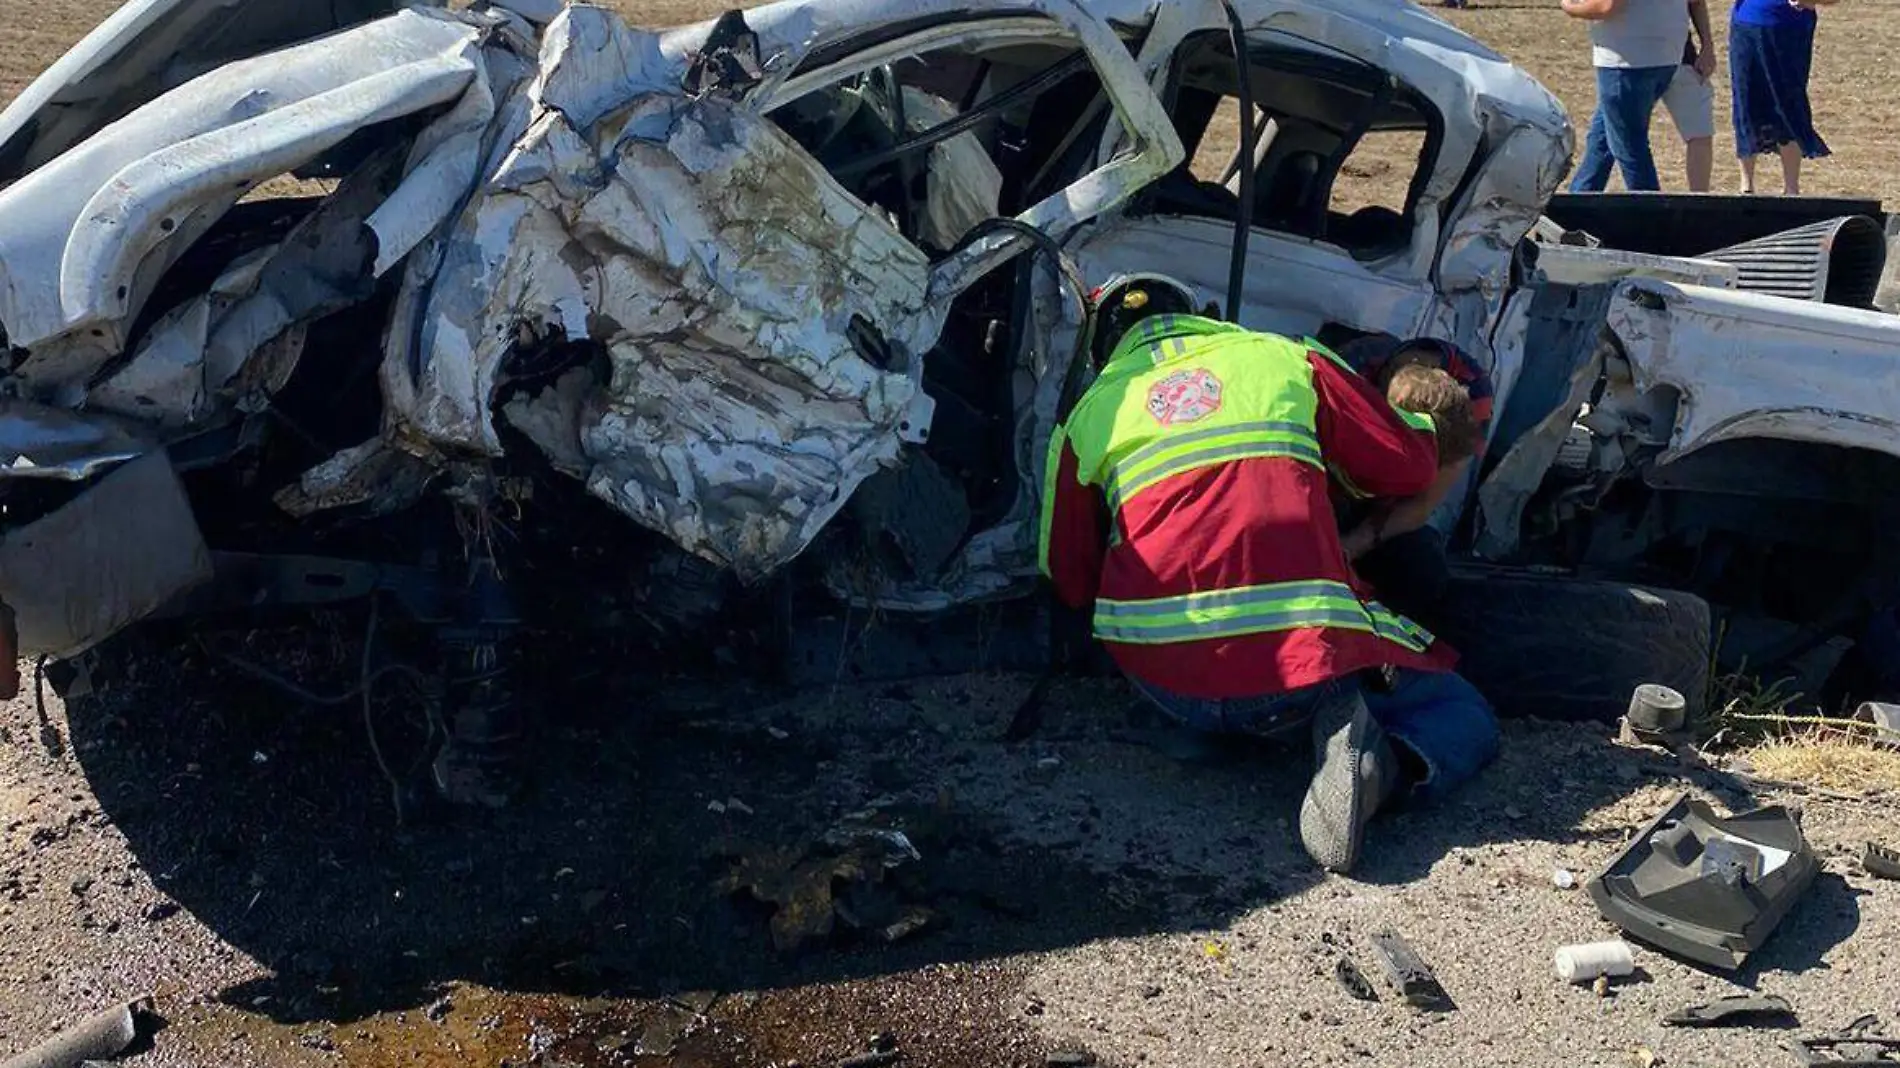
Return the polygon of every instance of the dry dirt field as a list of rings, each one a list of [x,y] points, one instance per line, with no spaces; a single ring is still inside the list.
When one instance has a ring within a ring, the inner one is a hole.
[[[1142,743],[1128,692],[1102,681],[1058,688],[1044,731],[1023,746],[996,741],[1029,679],[974,677],[783,696],[744,694],[629,705],[582,697],[535,738],[532,793],[511,809],[398,828],[354,716],[308,710],[177,648],[144,662],[128,685],[103,697],[0,704],[0,1058],[120,997],[152,992],[168,1024],[136,1067],[829,1068],[833,1065],[1249,1068],[1317,1064],[1452,1066],[1794,1065],[1791,1038],[1873,1013],[1900,1027],[1900,884],[1868,877],[1855,859],[1866,840],[1899,834],[1895,795],[1748,794],[1655,754],[1611,744],[1601,728],[1512,721],[1500,763],[1443,809],[1380,820],[1366,867],[1352,879],[1317,877],[1289,830],[1301,783],[1262,755],[1191,764]],[[1639,972],[1600,995],[1552,978],[1552,948],[1614,934],[1562,873],[1593,874],[1682,789],[1737,809],[1758,800],[1797,802],[1826,870],[1762,952],[1740,974],[1715,973],[1639,948]],[[774,953],[760,912],[712,889],[737,856],[806,842],[857,809],[902,822],[922,857],[904,879],[941,925],[886,947],[861,942],[784,959]],[[1847,0],[1823,15],[1815,90],[1818,119],[1837,156],[1811,170],[1810,191],[1900,197],[1889,101],[1900,1]],[[1546,79],[1580,117],[1592,104],[1584,29],[1544,6],[1481,6],[1452,17]],[[1334,984],[1332,963],[1344,953],[1373,970],[1365,939],[1384,926],[1400,930],[1435,967],[1458,1006],[1443,1015],[1351,999]],[[110,9],[100,0],[2,0],[10,32],[0,50],[0,100],[7,99]],[[1789,997],[1800,1025],[1712,1030],[1663,1028],[1664,1012],[1745,989]],[[622,2],[649,24],[683,21],[706,5]],[[1658,136],[1671,174],[1681,154]]]

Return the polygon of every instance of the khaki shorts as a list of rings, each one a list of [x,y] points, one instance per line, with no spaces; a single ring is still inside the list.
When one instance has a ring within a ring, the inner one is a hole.
[[[1690,65],[1680,65],[1662,99],[1683,141],[1714,137],[1713,99],[1713,86],[1702,80]]]

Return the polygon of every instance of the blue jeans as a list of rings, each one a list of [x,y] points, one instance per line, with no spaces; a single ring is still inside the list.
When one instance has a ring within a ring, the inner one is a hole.
[[[1170,693],[1131,678],[1132,684],[1169,717],[1194,730],[1211,733],[1244,734],[1285,740],[1308,728],[1315,709],[1324,699],[1355,690],[1386,733],[1416,758],[1424,773],[1411,784],[1411,800],[1432,801],[1472,778],[1497,756],[1500,740],[1499,725],[1490,704],[1474,687],[1455,672],[1430,672],[1400,669],[1390,692],[1364,686],[1355,676],[1279,694],[1227,699],[1196,698]]]
[[[1677,72],[1679,63],[1664,67],[1634,68],[1596,67],[1597,101],[1587,136],[1584,152],[1569,188],[1572,193],[1600,192],[1607,186],[1613,165],[1620,168],[1625,188],[1631,191],[1657,191],[1660,185],[1649,137],[1651,118]]]

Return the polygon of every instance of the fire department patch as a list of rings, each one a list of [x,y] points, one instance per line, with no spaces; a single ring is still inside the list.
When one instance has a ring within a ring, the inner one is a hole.
[[[1147,410],[1163,426],[1193,423],[1219,411],[1222,405],[1222,384],[1216,376],[1204,369],[1181,370],[1165,377],[1150,388],[1147,401]]]

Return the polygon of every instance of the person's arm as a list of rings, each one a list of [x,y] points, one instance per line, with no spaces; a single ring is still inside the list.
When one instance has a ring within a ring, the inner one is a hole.
[[[1598,21],[1610,18],[1620,12],[1626,0],[1561,0],[1562,10],[1570,16],[1591,21]]]
[[[1355,560],[1383,542],[1424,527],[1438,507],[1461,482],[1472,460],[1467,459],[1442,468],[1424,492],[1395,502],[1386,503],[1376,507],[1368,518],[1344,536],[1341,541],[1349,560]]]
[[[1046,464],[1040,539],[1040,568],[1052,582],[1060,601],[1072,608],[1083,609],[1092,603],[1096,595],[1104,556],[1107,521],[1106,504],[1099,489],[1082,483],[1078,476],[1079,462],[1063,428],[1057,427],[1052,438]]]
[[[1437,474],[1437,445],[1430,418],[1397,410],[1368,381],[1325,354],[1308,352],[1318,404],[1316,423],[1321,450],[1329,468],[1349,492],[1361,497],[1407,498],[1426,491]]]
[[[1694,69],[1705,82],[1712,77],[1716,69],[1715,42],[1711,28],[1707,0],[1688,0],[1688,9],[1697,42],[1697,46]]]

